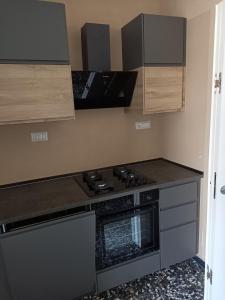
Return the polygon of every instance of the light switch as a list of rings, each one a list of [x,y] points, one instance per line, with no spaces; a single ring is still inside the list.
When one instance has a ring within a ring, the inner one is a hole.
[[[32,132],[31,135],[31,141],[34,142],[44,142],[48,141],[48,132],[46,131],[42,132]]]

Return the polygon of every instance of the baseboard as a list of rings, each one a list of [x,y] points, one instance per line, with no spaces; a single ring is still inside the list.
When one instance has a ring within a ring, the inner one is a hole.
[[[197,256],[196,255],[193,259],[203,268],[205,269],[205,263],[202,259]]]

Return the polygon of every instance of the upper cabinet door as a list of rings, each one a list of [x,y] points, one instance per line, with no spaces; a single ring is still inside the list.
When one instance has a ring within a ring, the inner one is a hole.
[[[173,17],[153,15],[144,15],[144,60],[145,64],[166,64],[170,65],[174,64],[179,65],[185,65],[185,55],[186,33],[186,19],[179,17]]]
[[[186,19],[179,17],[172,17],[156,15],[149,15],[141,14],[122,28],[122,40],[123,66],[124,70],[130,70],[138,68],[142,66],[184,66],[186,62]]]
[[[123,68],[125,70],[133,70],[143,66],[144,62],[143,51],[143,15],[140,15],[131,21],[121,29],[122,41],[122,48]]]
[[[51,3],[43,1],[27,0],[14,1],[12,0],[0,0],[0,39],[1,43],[0,52],[0,63],[27,63],[68,64],[69,60],[65,12],[65,8],[63,4],[57,3]]]
[[[74,105],[72,88],[71,69],[69,65],[63,65],[17,64],[0,64],[0,125],[9,124],[26,123],[50,121],[63,120],[70,120],[74,119]]]

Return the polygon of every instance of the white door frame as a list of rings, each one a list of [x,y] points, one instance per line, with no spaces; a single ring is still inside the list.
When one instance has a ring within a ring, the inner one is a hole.
[[[216,5],[216,19],[215,30],[214,53],[213,78],[212,87],[212,94],[211,117],[210,140],[209,163],[209,172],[208,174],[210,183],[208,187],[208,201],[207,224],[206,253],[206,263],[205,286],[205,300],[212,300],[212,286],[207,278],[207,267],[213,272],[214,259],[216,254],[214,246],[215,240],[215,233],[216,228],[215,224],[216,216],[216,199],[214,199],[219,192],[220,186],[216,185],[216,177],[218,165],[218,153],[219,149],[218,142],[220,133],[221,111],[221,105],[222,97],[224,97],[224,93],[219,93],[219,88],[215,88],[215,80],[219,78],[219,73],[225,75],[225,0]],[[221,90],[225,91],[224,83]],[[224,133],[224,140],[225,138],[225,131]],[[214,300],[220,300],[219,298]],[[224,232],[225,234],[225,227]]]

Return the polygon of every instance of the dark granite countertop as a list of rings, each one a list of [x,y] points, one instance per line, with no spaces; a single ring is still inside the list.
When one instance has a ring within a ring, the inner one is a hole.
[[[35,217],[80,206],[87,205],[96,202],[103,201],[109,198],[110,194],[99,195],[95,197],[88,197],[86,194],[74,179],[75,173],[63,176],[55,177],[51,178],[5,186],[0,186],[0,224],[8,223]],[[135,188],[135,190],[143,190],[157,188],[163,188],[182,183],[198,180],[203,176],[202,172],[185,167],[163,159],[154,160],[131,164],[128,165],[143,175],[156,181],[156,183],[152,185],[139,188]],[[116,197],[119,193],[111,192],[111,198]]]

